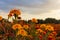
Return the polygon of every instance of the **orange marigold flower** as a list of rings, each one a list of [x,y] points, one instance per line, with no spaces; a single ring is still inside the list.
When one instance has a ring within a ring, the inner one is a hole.
[[[28,29],[29,27],[29,25],[23,25],[23,28]]]
[[[46,28],[46,24],[42,24],[41,23],[40,28]]]
[[[9,14],[8,15],[8,19],[14,15],[11,13]]]
[[[8,14],[8,19],[12,17],[14,15],[11,13]]]
[[[27,36],[27,32],[24,30],[22,29],[18,31],[17,35]]]
[[[3,19],[1,15],[0,18],[1,21]]]
[[[33,18],[32,19],[31,21],[37,23],[38,22],[37,19]]]
[[[41,29],[37,29],[37,33],[38,32],[42,33],[44,31]]]
[[[9,12],[17,15],[20,15],[21,13],[21,11],[17,9],[14,9]]]
[[[9,13],[8,16],[13,16],[13,14],[11,13]]]
[[[23,28],[20,24],[16,24],[12,26],[12,29],[16,30],[17,29],[22,29]]]

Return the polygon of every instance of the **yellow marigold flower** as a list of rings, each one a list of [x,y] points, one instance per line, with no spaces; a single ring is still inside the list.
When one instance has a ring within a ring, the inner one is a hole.
[[[44,31],[41,29],[37,29],[37,33],[38,32],[42,33]]]
[[[54,31],[54,30],[53,26],[49,25],[47,25],[46,28],[46,30],[53,31]]]
[[[31,21],[37,23],[38,22],[37,19],[33,18],[32,19]]]
[[[30,27],[27,25],[23,25],[23,28],[28,29]]]
[[[22,29],[18,31],[17,35],[27,36],[27,32],[24,30]]]
[[[0,18],[1,21],[3,19],[1,15]]]
[[[12,29],[16,30],[17,29],[22,29],[23,28],[20,24],[16,24],[12,26]]]
[[[46,28],[46,24],[42,24],[41,23],[40,28]]]

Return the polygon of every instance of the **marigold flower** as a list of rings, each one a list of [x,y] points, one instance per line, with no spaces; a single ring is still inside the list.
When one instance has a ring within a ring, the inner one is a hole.
[[[13,16],[13,14],[11,13],[9,13],[8,16]]]
[[[11,13],[8,14],[8,19],[14,15]]]
[[[42,35],[39,35],[39,38],[42,38]]]
[[[20,24],[16,24],[12,26],[12,29],[16,30],[17,29],[22,29],[23,28]]]
[[[18,31],[17,35],[27,36],[27,32],[24,30],[22,29]]]
[[[33,18],[32,19],[31,21],[37,23],[38,22],[37,19]]]
[[[46,30],[53,31],[54,31],[54,30],[53,26],[49,25],[47,25],[46,28]]]
[[[21,13],[21,11],[17,9],[14,9],[9,12],[17,15],[20,15]]]
[[[42,40],[43,36],[42,38],[42,35],[39,35],[40,40]]]
[[[23,25],[23,28],[28,29],[30,27],[27,25]]]
[[[3,19],[1,15],[0,18],[1,21]]]
[[[43,34],[45,35],[46,33],[44,30]]]
[[[40,25],[38,24],[34,27],[37,29],[41,28],[40,27]]]
[[[52,36],[48,36],[48,40],[52,40],[54,38]]]
[[[54,36],[54,34],[50,33],[49,36]]]
[[[54,31],[54,32],[51,33],[55,35],[56,35],[58,34]]]
[[[37,33],[38,32],[42,33],[44,31],[41,29],[37,29]]]
[[[40,28],[46,28],[46,24],[42,24],[41,23]]]

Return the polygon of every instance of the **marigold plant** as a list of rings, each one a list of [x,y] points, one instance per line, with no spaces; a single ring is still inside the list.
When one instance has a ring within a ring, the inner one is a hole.
[[[21,11],[17,9],[13,9],[13,11],[12,9],[8,15],[8,19],[6,19],[2,18],[2,16],[0,16],[0,40],[56,40],[57,36],[56,38],[57,32],[55,32],[54,26],[53,26],[50,24],[41,24],[37,22],[39,22],[36,18],[32,18],[32,20],[27,20],[29,21],[24,20],[23,21],[19,15],[21,15]],[[15,17],[11,19],[13,19],[11,23],[9,20],[7,20],[11,17]],[[15,18],[15,19],[14,20],[14,18]],[[3,20],[2,21],[2,19],[3,19]]]

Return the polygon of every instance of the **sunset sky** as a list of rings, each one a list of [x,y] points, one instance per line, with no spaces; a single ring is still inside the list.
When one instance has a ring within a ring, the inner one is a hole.
[[[27,20],[33,18],[42,19],[49,18],[47,17],[52,18],[60,19],[60,0],[0,0],[0,15],[1,15],[5,18],[7,18],[7,15],[11,9],[16,8],[21,10],[22,12],[21,16],[23,20],[24,19]]]

